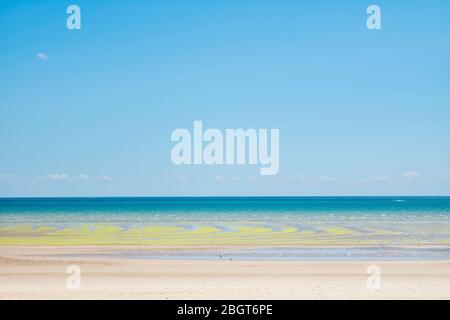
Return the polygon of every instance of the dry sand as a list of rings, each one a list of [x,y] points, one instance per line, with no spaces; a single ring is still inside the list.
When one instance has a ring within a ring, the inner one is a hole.
[[[318,261],[240,261],[224,259],[212,260],[164,260],[109,258],[95,256],[89,257],[70,257],[66,255],[78,253],[117,252],[129,249],[129,247],[27,247],[1,246],[0,251],[0,299],[417,299],[450,299],[450,261],[389,261],[385,262],[369,261]],[[381,288],[377,290],[368,290],[366,283],[368,278],[367,269],[371,265],[378,265],[381,271]],[[67,280],[69,276],[66,272],[69,265],[79,265],[81,272],[81,289],[67,289]],[[144,247],[132,250],[151,250]]]

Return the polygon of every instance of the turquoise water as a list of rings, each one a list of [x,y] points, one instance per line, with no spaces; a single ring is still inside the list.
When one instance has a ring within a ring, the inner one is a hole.
[[[402,220],[415,219],[428,221],[433,220],[439,221],[450,220],[450,197],[204,197],[200,198],[182,197],[166,197],[162,198],[0,198],[0,223],[8,223],[31,222],[40,223],[53,222],[124,222],[147,221],[219,221],[234,221],[240,219],[250,221],[289,219],[307,219],[380,220]]]
[[[379,260],[402,259],[433,260],[450,259],[450,197],[228,197],[175,198],[0,198],[0,245],[93,245],[146,244],[156,248],[170,246],[173,250],[151,250],[144,253],[129,251],[120,253],[121,257],[136,258],[184,258],[207,259],[218,257],[240,259],[348,260],[375,259]],[[207,249],[186,250],[200,245]]]

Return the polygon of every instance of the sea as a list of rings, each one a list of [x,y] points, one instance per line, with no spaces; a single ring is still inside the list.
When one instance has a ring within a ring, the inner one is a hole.
[[[450,260],[450,197],[109,197],[81,198],[0,198],[0,245],[84,245],[89,246],[125,245],[132,246],[122,252],[115,253],[127,258],[158,259],[229,259],[302,260]],[[144,252],[132,249],[133,245],[154,248]]]

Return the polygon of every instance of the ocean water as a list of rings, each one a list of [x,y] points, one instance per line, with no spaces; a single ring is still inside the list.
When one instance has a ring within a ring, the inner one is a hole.
[[[163,197],[155,198],[0,198],[0,245],[94,245],[141,244],[172,249],[151,251],[143,257],[180,257],[211,258],[222,252],[221,256],[240,258],[285,259],[372,259],[450,259],[450,197],[199,197]],[[130,251],[122,255],[133,257],[138,256]]]

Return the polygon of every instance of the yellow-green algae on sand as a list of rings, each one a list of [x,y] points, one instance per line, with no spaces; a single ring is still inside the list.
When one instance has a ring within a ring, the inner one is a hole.
[[[124,227],[117,224],[98,223],[94,224],[83,224],[59,227],[49,225],[33,226],[25,224],[14,224],[0,227],[0,245],[54,245],[58,246],[77,245],[230,245],[279,246],[312,245],[378,245],[439,244],[450,244],[450,236],[447,228],[432,228],[432,226],[402,223],[399,227],[390,225],[388,229],[376,224],[368,225],[364,228],[354,228],[350,226],[314,222],[304,223],[302,227],[296,226],[282,225],[271,227],[266,224],[253,222],[249,223],[242,222],[236,223],[227,222],[222,224],[185,223],[181,224],[164,225],[155,223],[141,226]]]

